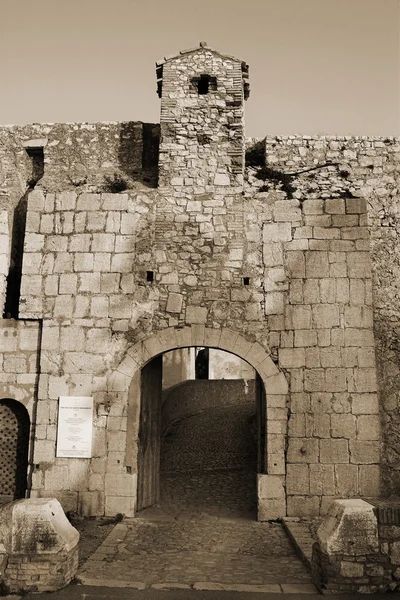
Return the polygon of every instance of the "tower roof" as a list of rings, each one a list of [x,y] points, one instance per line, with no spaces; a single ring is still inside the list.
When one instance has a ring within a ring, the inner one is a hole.
[[[235,57],[230,55],[224,54],[208,46],[206,41],[201,41],[198,47],[186,49],[180,51],[176,54],[163,57],[165,60],[157,61],[155,66],[160,67],[166,62],[179,58],[184,55],[202,51],[208,51],[223,58],[227,58],[236,62],[242,63],[248,70],[248,65],[241,60]]]
[[[198,47],[188,49],[179,51],[179,53],[164,57],[164,60],[158,61],[156,62],[157,92],[160,98],[162,96],[162,90],[163,68],[164,64],[180,58],[186,55],[203,52],[210,52],[220,57],[228,59],[240,64],[244,83],[244,96],[246,100],[249,95],[249,85],[248,81],[249,71],[249,67],[247,63],[235,57],[225,54],[223,54],[216,50],[209,47],[205,41],[201,41]]]

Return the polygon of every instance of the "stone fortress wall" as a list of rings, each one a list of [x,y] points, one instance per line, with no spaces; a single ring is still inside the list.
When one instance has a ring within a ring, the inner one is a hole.
[[[24,197],[27,203],[18,321],[4,319],[4,326],[40,327],[40,340],[34,348],[16,348],[22,352],[36,350],[37,384],[30,397],[9,389],[6,396],[33,403],[34,455],[31,462],[32,496],[56,496],[65,507],[87,514],[135,513],[137,459],[127,459],[127,437],[138,434],[131,399],[139,366],[160,352],[182,346],[210,346],[232,351],[256,368],[265,382],[267,401],[267,470],[260,479],[259,501],[264,518],[326,513],[334,497],[370,497],[398,492],[400,442],[397,435],[398,327],[397,188],[400,147],[399,139],[326,136],[286,136],[247,141],[246,163],[244,157],[243,104],[247,69],[241,62],[203,47],[160,64],[161,113],[159,184],[156,188],[158,127],[139,123],[82,124],[5,127],[0,130],[0,208],[8,222],[1,248],[5,276],[10,266],[11,250],[21,246],[21,229],[13,227],[14,211]],[[93,459],[55,459],[57,409],[59,395],[95,397]],[[45,174],[27,194],[33,163],[27,149],[43,144]],[[213,91],[213,79],[208,79],[208,93],[200,94],[196,80],[203,71],[225,84]],[[11,373],[4,367],[1,382],[27,375],[22,364]],[[198,119],[201,110],[209,128],[202,133]],[[283,373],[289,388],[272,382]],[[2,295],[6,296],[4,275]]]

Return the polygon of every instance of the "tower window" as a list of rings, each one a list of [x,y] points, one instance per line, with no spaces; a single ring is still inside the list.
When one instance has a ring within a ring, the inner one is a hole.
[[[192,85],[197,89],[199,95],[205,95],[212,91],[216,91],[217,87],[217,82],[216,78],[206,74],[202,74],[200,77],[196,77],[191,80]]]
[[[37,182],[43,177],[44,173],[44,151],[43,147],[27,147],[26,151],[28,155],[31,160],[31,173],[29,178],[27,182],[30,187],[34,188]]]

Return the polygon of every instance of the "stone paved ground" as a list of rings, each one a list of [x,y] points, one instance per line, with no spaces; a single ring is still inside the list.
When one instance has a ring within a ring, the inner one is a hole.
[[[137,518],[126,520],[116,526],[103,543],[80,570],[78,577],[86,584],[129,585],[140,589],[148,586],[205,589],[228,589],[271,592],[296,591],[315,593],[309,574],[298,558],[282,526],[277,523],[257,523],[256,518],[256,459],[255,444],[250,429],[252,406],[234,408],[202,413],[183,419],[167,431],[162,444],[161,500],[157,505],[140,512]]]

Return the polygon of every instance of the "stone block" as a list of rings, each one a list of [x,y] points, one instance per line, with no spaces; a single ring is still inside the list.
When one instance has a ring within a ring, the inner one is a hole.
[[[172,313],[180,313],[182,309],[183,299],[183,298],[182,294],[172,293],[171,292],[168,296],[166,311]]]
[[[303,348],[281,348],[279,351],[279,364],[281,368],[297,368],[305,366],[305,352]]]
[[[347,497],[355,497],[359,494],[358,487],[358,468],[356,465],[346,464],[338,464],[334,466],[335,472],[336,491],[336,495]]]
[[[103,516],[105,511],[104,494],[100,491],[95,491],[87,492],[79,492],[78,499],[78,513],[84,517],[99,516]]]
[[[334,469],[333,465],[326,465],[312,464],[310,467],[310,494],[319,496],[323,495],[328,496],[333,496],[335,492]]]
[[[111,257],[111,270],[120,273],[132,273],[135,257],[134,253],[120,253]]]
[[[325,377],[326,385],[325,390],[328,392],[337,392],[346,391],[347,387],[346,370],[343,368],[327,368],[325,372]]]
[[[331,421],[332,437],[337,438],[354,439],[356,435],[356,416],[349,414],[333,414],[331,417]]]
[[[191,324],[205,324],[207,320],[207,308],[199,306],[191,305],[187,305],[186,310],[186,323]]]
[[[287,267],[289,274],[289,278],[305,278],[305,261],[304,252],[296,251],[291,251],[286,253]]]
[[[294,437],[303,438],[306,436],[305,419],[305,415],[298,413],[290,416],[289,422],[289,436],[293,438]]]
[[[304,369],[304,390],[307,392],[325,392],[326,388],[325,379],[325,369],[312,368],[314,369]]]
[[[128,497],[130,498],[136,495],[136,474],[110,473],[106,473],[105,478],[105,490],[106,496]]]
[[[319,515],[319,498],[315,496],[312,497],[297,495],[295,496],[288,496],[287,501],[287,512],[288,516],[301,517],[314,517]]]
[[[358,368],[354,370],[354,375],[355,391],[359,393],[364,392],[370,393],[371,392],[376,392],[377,388],[376,372],[375,368],[369,369]]]
[[[135,507],[136,503],[135,497],[108,496],[106,496],[105,501],[105,516],[114,516],[117,514],[121,514],[129,516],[134,516]]]
[[[214,177],[214,185],[219,186],[229,186],[231,185],[231,181],[229,175],[225,173],[216,173]]]
[[[379,414],[379,403],[378,399],[377,394],[372,394],[365,393],[361,394],[352,394],[352,413],[356,415],[366,414],[369,415],[375,415]]]
[[[379,441],[368,441],[350,440],[350,462],[354,464],[376,464],[380,463],[381,457],[381,445]]]
[[[286,290],[288,286],[285,271],[282,267],[276,267],[272,268],[267,268],[264,283],[264,288],[266,292],[270,292]],[[248,297],[243,300],[247,301]],[[235,300],[235,299],[232,295],[232,299]]]
[[[331,418],[329,414],[317,414],[306,414],[306,437],[329,438],[331,437],[330,420]]]
[[[345,214],[345,203],[344,199],[340,199],[336,198],[337,199],[327,199],[325,202],[325,212],[329,214],[333,214],[338,215]]]
[[[302,347],[317,346],[317,331],[309,330],[295,330],[294,335],[294,347]]]
[[[122,319],[128,319],[132,317],[132,312],[133,308],[131,299],[127,296],[113,295],[109,297],[109,316],[113,318]]]
[[[337,500],[333,503],[327,516],[317,531],[318,541],[323,552],[331,556],[343,555],[352,556],[364,556],[378,553],[379,549],[378,532],[378,526],[373,506],[363,500],[357,499],[352,499],[348,500]]]
[[[366,200],[362,198],[348,198],[345,200],[346,204],[346,213],[349,214],[363,214],[367,212],[366,205]]]
[[[307,306],[294,306],[290,308],[290,312],[288,312],[289,322],[289,328],[292,328],[296,330],[307,329],[311,328],[311,308]]]
[[[371,267],[370,252],[353,252],[348,254],[347,259],[349,278],[361,278],[363,279],[371,277]]]
[[[342,561],[340,564],[340,576],[348,578],[359,578],[363,577],[364,573],[364,565],[361,563],[346,561],[348,562]]]
[[[61,466],[53,465],[50,469],[45,471],[44,476],[44,485],[47,490],[54,490],[52,491],[62,490],[69,487],[68,466]]]
[[[309,466],[306,464],[288,464],[287,467],[286,488],[287,494],[292,495],[306,495],[310,493],[310,475]]]
[[[358,467],[359,477],[359,492],[361,496],[365,497],[376,498],[380,496],[381,490],[381,470],[380,465],[363,465]]]
[[[310,464],[319,462],[319,445],[320,441],[318,439],[308,438],[289,438],[289,442],[287,456],[288,463],[305,463]]]
[[[320,462],[326,464],[349,463],[349,444],[348,440],[344,439],[320,439]]]
[[[0,512],[0,524],[2,532],[3,547],[8,557],[7,567],[2,575],[4,584],[9,591],[19,593],[34,590],[40,592],[56,590],[68,584],[74,576],[78,567],[78,548],[79,534],[68,521],[59,502],[55,499],[30,498],[29,500],[22,500],[6,505]]]
[[[279,222],[292,222],[301,221],[301,210],[299,207],[299,200],[279,200],[274,203],[273,208],[273,213],[274,221]]]
[[[324,201],[322,200],[304,200],[303,204],[302,205],[302,210],[304,215],[322,215],[324,211]]]
[[[367,347],[374,347],[374,338],[373,331],[366,329],[346,328],[344,333],[345,335],[344,340],[346,346]]]
[[[111,233],[94,233],[93,235],[91,248],[92,252],[113,252],[115,248],[115,234]]]
[[[265,243],[263,246],[263,262],[265,267],[271,267],[279,265],[283,265],[283,248],[281,243],[274,243]]]
[[[258,474],[257,477],[258,494],[258,498],[269,499],[284,499],[285,495],[284,482],[282,476],[274,475]]]
[[[327,368],[340,367],[342,363],[342,356],[340,348],[329,347],[327,348],[319,348],[320,363],[323,368]],[[328,387],[328,381],[331,377],[330,373],[327,373],[327,385]],[[327,392],[328,391],[336,391],[338,390],[333,390],[327,387]],[[348,366],[347,362],[345,366]]]
[[[292,240],[292,232],[290,223],[275,223],[271,224],[264,224],[263,231],[263,240],[265,243],[272,242],[286,242]]]
[[[319,304],[312,307],[313,322],[316,328],[320,328],[324,329],[339,326],[340,321],[339,318],[339,308],[337,305],[329,304]]]
[[[262,522],[272,520],[276,520],[286,516],[286,502],[285,498],[272,499],[264,498],[258,498],[258,510],[257,521]]]
[[[265,294],[265,316],[271,315],[282,314],[284,313],[285,304],[284,293],[278,292],[270,292]]]
[[[128,194],[124,193],[102,193],[101,196],[102,205],[102,209],[108,211],[126,211],[128,208]]]
[[[380,421],[378,415],[361,415],[357,417],[357,440],[371,441],[380,439]]]
[[[34,463],[39,464],[43,462],[53,462],[55,457],[55,442],[48,440],[41,440],[36,442],[34,448]]]
[[[306,278],[322,278],[329,277],[329,270],[328,253],[321,251],[310,251],[305,253],[306,267]]]
[[[28,211],[44,211],[45,197],[44,192],[41,190],[33,190],[29,192],[28,199]]]

